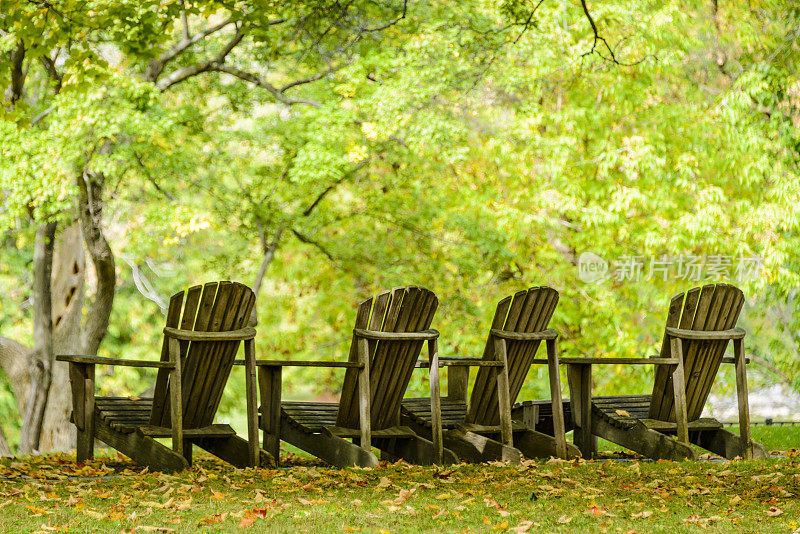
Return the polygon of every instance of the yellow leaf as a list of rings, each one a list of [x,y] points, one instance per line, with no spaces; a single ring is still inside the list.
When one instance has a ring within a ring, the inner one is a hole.
[[[629,411],[623,410],[618,409],[614,412],[618,415],[622,417],[630,417]]]

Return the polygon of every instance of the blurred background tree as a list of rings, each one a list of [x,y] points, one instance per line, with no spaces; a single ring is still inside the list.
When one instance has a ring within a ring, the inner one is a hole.
[[[416,282],[437,292],[441,305],[435,321],[444,355],[479,355],[496,301],[522,288],[546,283],[562,292],[554,320],[564,354],[641,356],[658,350],[669,296],[706,281],[732,280],[749,295],[744,317],[756,383],[779,381],[800,391],[800,312],[797,307],[800,87],[797,70],[800,10],[794,3],[771,0],[743,5],[701,1],[677,3],[492,0],[446,5],[440,2],[283,2],[277,5],[228,2],[0,2],[0,84],[5,90],[0,119],[0,238],[0,364],[5,374],[0,392],[0,414],[9,446],[22,451],[64,449],[72,445],[65,369],[52,362],[52,354],[69,352],[152,359],[157,350],[168,295],[188,285],[219,279],[239,280],[257,289],[258,355],[271,358],[343,359],[357,302],[381,288]],[[740,282],[706,268],[698,280],[649,273],[651,258],[761,258],[758,275]],[[609,262],[633,257],[641,260],[642,277],[591,284],[580,280],[577,263],[583,252],[594,252]],[[289,397],[336,396],[341,375],[298,368],[286,379]],[[597,374],[599,392],[645,391],[648,371],[619,367]],[[139,394],[153,382],[148,374],[127,368],[97,379],[106,394]],[[220,413],[234,419],[242,413],[243,379],[235,370]],[[546,379],[533,369],[522,395],[528,398],[545,395]],[[424,392],[422,373],[411,391]]]

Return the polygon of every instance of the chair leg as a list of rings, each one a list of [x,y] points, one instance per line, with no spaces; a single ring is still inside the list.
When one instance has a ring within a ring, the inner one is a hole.
[[[592,370],[590,364],[572,365],[567,368],[570,393],[571,410],[574,427],[574,443],[580,450],[584,459],[591,459],[597,454],[597,440],[594,434],[593,422],[591,416]]]
[[[561,396],[561,387],[557,347],[557,339],[546,340],[546,344],[548,359],[548,371],[552,406],[554,437],[556,445],[556,455],[562,459],[567,457],[567,450],[565,426],[563,411],[563,406]]]
[[[94,394],[95,368],[94,364],[84,364],[70,363],[69,370],[73,401],[73,417],[77,430],[76,458],[79,463],[93,458],[93,448],[95,433],[95,398]]]
[[[748,404],[748,388],[746,374],[746,361],[743,346],[743,339],[733,339],[736,376],[736,387],[739,415],[739,419],[741,446],[744,453],[744,458],[751,459],[754,457],[754,449],[750,433],[749,407]]]
[[[261,407],[261,427],[263,431],[263,447],[273,458],[277,467],[279,464],[279,459],[281,435],[281,402],[282,366],[259,366],[258,371],[258,377]]]
[[[671,356],[678,361],[672,374],[674,394],[674,408],[677,426],[677,440],[685,444],[689,444],[688,421],[686,397],[686,384],[684,371],[682,347],[682,339],[675,337],[671,337],[670,344]]]

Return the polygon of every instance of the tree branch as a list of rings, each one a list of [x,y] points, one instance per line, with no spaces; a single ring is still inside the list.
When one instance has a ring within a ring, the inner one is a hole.
[[[407,11],[407,0],[404,0],[401,15],[397,18],[383,25],[373,28],[364,28],[360,31],[367,32],[378,32],[386,29],[398,23],[406,17]]]
[[[636,61],[630,63],[620,62],[617,58],[613,50],[604,37],[600,35],[595,21],[590,13],[585,0],[581,0],[581,4],[584,14],[590,25],[593,33],[593,40],[591,48],[586,52],[581,55],[581,58],[585,57],[594,53],[597,47],[598,43],[602,43],[606,50],[607,50],[611,58],[608,58],[598,52],[599,56],[606,61],[610,61],[615,64],[623,66],[632,66],[637,64],[643,62],[647,55]]]
[[[232,19],[228,18],[220,23],[205,29],[193,36],[189,37],[184,32],[184,38],[162,54],[157,59],[151,60],[145,73],[144,77],[146,81],[155,82],[161,74],[167,63],[182,53],[193,45],[232,23]]]
[[[25,56],[25,50],[24,43],[20,40],[15,49],[10,52],[11,72],[11,82],[6,92],[6,96],[12,105],[21,98],[23,90],[25,78],[25,73],[23,68],[23,64]]]
[[[136,152],[134,152],[134,156],[137,162],[143,173],[150,183],[154,186],[156,190],[169,200],[172,201],[176,201],[176,198],[168,192],[160,187],[144,164],[142,160],[140,155]]]
[[[115,258],[102,230],[102,211],[104,206],[102,191],[104,176],[100,173],[91,173],[86,169],[78,179],[78,209],[86,248],[94,264],[97,280],[97,285],[94,301],[88,311],[82,335],[83,354],[95,355],[103,338],[107,331],[114,298],[116,281]]]
[[[277,90],[282,93],[291,88],[316,81],[324,77],[335,70],[331,68],[312,76],[294,81],[289,83]]]
[[[227,56],[243,38],[244,34],[241,28],[237,28],[236,32],[233,37],[214,58],[204,62],[198,63],[177,69],[165,77],[156,82],[156,86],[159,90],[163,91],[191,77],[203,72],[217,70],[217,67],[223,64]]]
[[[314,107],[320,107],[319,103],[311,100],[299,99],[294,99],[286,97],[279,89],[260,76],[243,70],[236,67],[224,64],[219,64],[214,66],[210,69],[229,74],[238,78],[252,83],[260,87],[265,89],[272,94],[275,99],[284,104],[289,105],[295,105],[299,104],[308,105]]]
[[[267,243],[265,234],[259,223],[259,235],[262,245],[263,257],[253,285],[253,291],[257,298],[265,276],[268,267],[274,258],[274,255],[286,226],[285,224],[280,225],[273,236],[271,242]],[[252,327],[256,326],[258,321],[257,306],[253,306],[249,320],[247,325]]]
[[[302,217],[308,217],[324,198],[328,193],[334,189],[345,180],[367,165],[367,161],[362,162],[352,169],[342,174],[343,175],[321,192],[315,199],[302,213]]]
[[[751,353],[747,355],[755,365],[762,367],[774,375],[785,385],[791,389],[793,386],[793,382],[791,378],[767,360]]]
[[[292,232],[295,236],[299,240],[304,243],[315,247],[333,263],[335,264],[339,262],[322,244],[316,241],[301,233],[295,229],[292,229]]]
[[[50,57],[44,55],[39,58],[40,62],[43,66],[49,77],[54,80],[55,84],[56,84],[54,93],[58,94],[61,88],[63,79],[63,75],[58,73],[56,68],[55,63]]]

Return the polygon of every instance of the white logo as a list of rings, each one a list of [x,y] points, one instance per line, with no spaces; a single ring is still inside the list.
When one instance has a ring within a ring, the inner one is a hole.
[[[586,283],[596,283],[602,281],[606,276],[608,272],[609,266],[608,262],[598,255],[592,252],[583,252],[578,259],[579,278]]]

